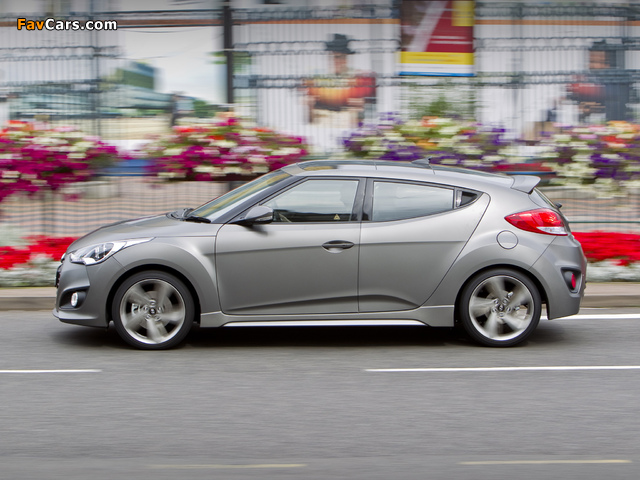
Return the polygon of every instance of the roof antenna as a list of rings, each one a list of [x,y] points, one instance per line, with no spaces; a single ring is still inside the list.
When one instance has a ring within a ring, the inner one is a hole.
[[[416,164],[422,166],[430,166],[430,157],[426,157],[424,158],[418,159],[411,162],[412,164]]]

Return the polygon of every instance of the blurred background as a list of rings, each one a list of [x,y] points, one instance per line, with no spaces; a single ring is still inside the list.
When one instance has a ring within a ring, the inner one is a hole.
[[[52,124],[77,125],[84,131],[109,140],[139,140],[147,134],[165,131],[171,116],[205,118],[228,107],[263,124],[307,137],[320,153],[339,149],[337,140],[361,121],[376,121],[380,112],[397,112],[406,118],[419,118],[424,115],[457,116],[509,128],[513,135],[534,139],[549,121],[574,125],[636,119],[638,115],[638,41],[640,6],[632,3],[589,2],[372,0],[363,4],[354,0],[157,0],[4,0],[0,5],[0,85],[2,96],[1,120],[43,120]],[[117,21],[117,30],[85,31],[17,30],[17,18],[36,19],[42,18]],[[316,90],[340,86],[333,76],[355,76],[360,90],[318,102]]]
[[[400,159],[431,155],[436,162],[507,173],[540,175],[547,195],[561,204],[575,230],[637,231],[640,151],[636,149],[640,78],[640,6],[631,2],[496,1],[352,0],[3,0],[0,4],[0,123],[4,128],[0,144],[4,194],[0,198],[1,245],[18,244],[27,235],[78,236],[107,222],[197,205],[269,169],[300,159],[334,156]],[[59,21],[94,21],[101,29],[58,30]],[[53,29],[38,30],[33,22],[51,17]],[[20,166],[39,158],[41,163],[26,170]],[[52,162],[72,159],[77,161],[54,168]]]

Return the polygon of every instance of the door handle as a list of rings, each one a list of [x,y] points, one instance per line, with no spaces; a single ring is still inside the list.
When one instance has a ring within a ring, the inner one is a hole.
[[[336,253],[350,248],[354,246],[353,242],[338,240],[333,240],[335,241],[330,241],[323,244],[322,247],[326,250],[332,253]]]

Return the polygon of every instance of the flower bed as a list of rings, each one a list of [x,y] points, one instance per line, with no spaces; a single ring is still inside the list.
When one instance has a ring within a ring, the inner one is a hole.
[[[634,234],[596,231],[594,232],[575,232],[574,236],[581,244],[586,257],[591,262],[609,261],[620,266],[628,266],[635,263],[640,263],[640,235]]]
[[[586,187],[601,197],[623,196],[631,188],[640,187],[640,126],[622,122],[610,122],[606,125],[597,125],[585,127],[561,127],[559,133],[549,134],[535,142],[507,138],[505,129],[488,127],[477,123],[446,118],[424,118],[420,121],[404,121],[392,114],[386,114],[377,125],[365,125],[344,139],[344,146],[348,156],[355,157],[410,161],[429,156],[432,163],[458,166],[492,172],[502,172],[527,171],[542,175],[553,185]]]
[[[486,127],[474,122],[443,118],[426,117],[419,121],[404,121],[393,114],[382,115],[379,124],[364,126],[344,140],[345,149],[350,156],[388,160],[405,160],[409,161],[429,157],[433,163],[457,166],[488,171],[512,170],[514,165],[524,162],[527,158],[521,148],[525,144],[505,137],[506,129]],[[550,167],[542,167],[540,160],[537,165],[542,171],[550,171]],[[532,164],[527,168],[532,170]]]
[[[640,282],[640,235],[634,234],[596,231],[594,232],[574,232],[574,236],[581,244],[588,261],[588,271],[587,277],[589,281],[594,282],[627,281]]]
[[[54,283],[57,266],[62,255],[75,238],[71,237],[64,237],[60,238],[41,236],[32,236],[25,239],[28,243],[24,246],[0,246],[0,287],[52,286]]]
[[[55,190],[66,184],[87,180],[93,177],[103,168],[111,164],[118,156],[117,148],[105,144],[96,137],[86,135],[70,127],[52,129],[28,123],[12,121],[0,132],[0,202],[10,195],[20,192],[34,194],[44,189]]]
[[[240,120],[230,114],[220,115],[212,124],[173,127],[175,131],[170,135],[160,136],[145,145],[137,154],[152,159],[148,168],[150,174],[161,180],[177,181],[246,180],[301,160],[308,152],[306,145],[301,137],[283,135],[267,128],[243,125]]]
[[[0,246],[0,269],[9,269],[17,265],[27,264],[31,261],[43,257],[58,261],[67,248],[75,239],[74,237],[61,237],[32,236],[26,238],[28,245],[23,247],[17,246]]]

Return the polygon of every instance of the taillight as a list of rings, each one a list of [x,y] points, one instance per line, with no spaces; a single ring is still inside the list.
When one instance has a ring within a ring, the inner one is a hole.
[[[569,235],[566,226],[561,216],[556,212],[550,209],[543,208],[512,214],[504,218],[515,227],[523,230],[538,233],[553,235]]]

